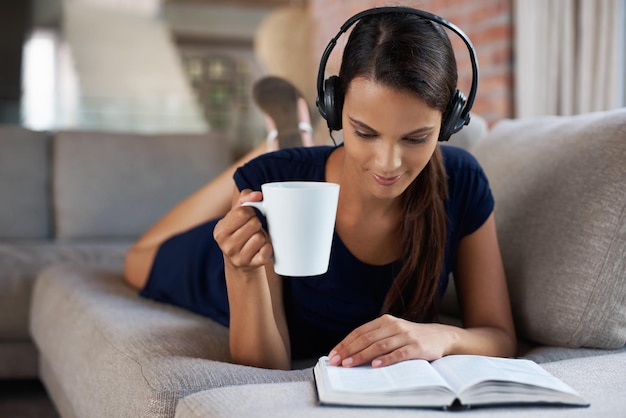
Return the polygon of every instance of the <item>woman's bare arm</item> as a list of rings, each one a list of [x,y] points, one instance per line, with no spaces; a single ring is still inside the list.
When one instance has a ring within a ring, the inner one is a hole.
[[[516,345],[516,337],[505,274],[496,233],[496,224],[493,212],[486,222],[478,230],[462,239],[460,243],[455,271],[455,283],[463,317],[464,330],[460,332],[457,343],[453,349],[455,353],[470,353],[508,357],[515,355]]]
[[[260,193],[252,193],[245,191],[240,194],[236,191],[233,198],[233,208],[216,226],[214,235],[224,255],[226,280],[230,310],[230,345],[231,355],[234,362],[263,368],[284,369],[290,368],[290,348],[282,294],[282,278],[274,273],[271,258],[273,254],[269,238],[252,208],[240,206],[243,201],[260,200]]]

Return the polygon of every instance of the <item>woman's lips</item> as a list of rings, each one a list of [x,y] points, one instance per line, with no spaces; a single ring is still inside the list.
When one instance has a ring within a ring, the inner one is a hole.
[[[401,176],[399,175],[391,177],[387,177],[381,176],[375,173],[372,173],[373,176],[376,182],[381,185],[385,186],[389,186],[394,184],[399,180]]]

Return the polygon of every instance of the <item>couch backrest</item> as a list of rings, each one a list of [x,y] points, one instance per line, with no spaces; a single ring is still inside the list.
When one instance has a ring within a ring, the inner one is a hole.
[[[500,244],[509,286],[514,316],[521,336],[543,344],[571,347],[619,348],[626,344],[626,109],[568,117],[542,117],[524,120],[500,121],[473,150],[488,176],[496,202],[495,212]]]
[[[43,132],[36,132],[16,126],[0,126],[0,239],[46,239],[51,233],[49,189],[49,156],[50,138],[48,134]]]
[[[53,140],[53,202],[56,237],[62,239],[135,239],[177,203],[227,168],[231,161],[228,140],[220,134],[200,135],[137,135],[110,133],[68,131],[57,133]]]

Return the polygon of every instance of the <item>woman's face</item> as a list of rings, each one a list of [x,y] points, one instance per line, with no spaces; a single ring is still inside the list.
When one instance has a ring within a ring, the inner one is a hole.
[[[436,147],[440,129],[442,115],[440,111],[430,107],[422,100],[410,92],[391,89],[366,78],[359,77],[352,80],[345,94],[342,118],[346,168],[363,186],[365,191],[380,199],[393,199],[401,195],[419,174],[429,161]]]

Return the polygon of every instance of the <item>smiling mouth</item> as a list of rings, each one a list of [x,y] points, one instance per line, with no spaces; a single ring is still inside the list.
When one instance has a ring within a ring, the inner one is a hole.
[[[386,177],[380,176],[374,173],[372,173],[372,175],[377,183],[384,186],[389,186],[395,184],[401,177],[401,175],[399,175],[391,177]]]

